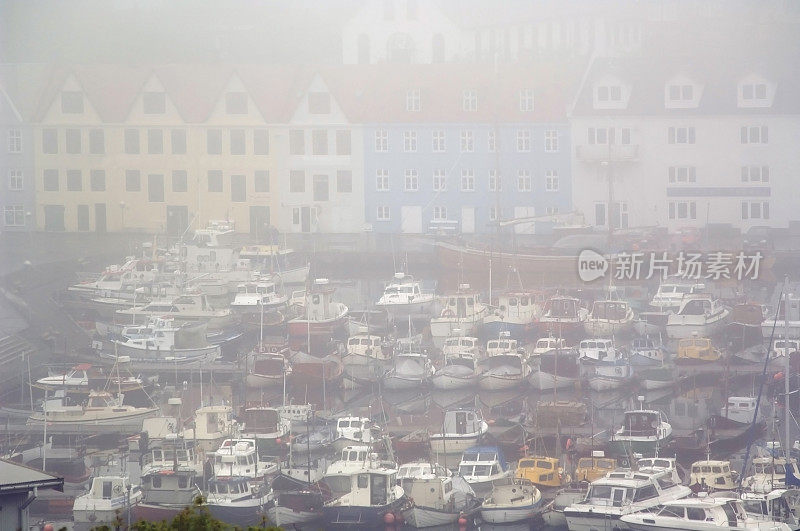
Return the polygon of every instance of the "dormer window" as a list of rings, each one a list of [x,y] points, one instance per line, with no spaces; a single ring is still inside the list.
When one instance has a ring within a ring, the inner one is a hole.
[[[622,102],[622,87],[618,85],[614,85],[612,86],[598,86],[596,90],[596,96],[598,102]]]
[[[767,100],[767,87],[765,83],[756,83],[754,84],[745,84],[741,85],[741,98],[746,101],[759,100]]]
[[[738,106],[746,108],[751,107],[771,107],[775,92],[775,87],[761,77],[755,75],[751,75],[740,81],[737,91]]]
[[[669,96],[669,100],[674,102],[681,101],[689,101],[693,100],[693,85],[682,85],[674,84],[669,86],[668,90]]]
[[[248,112],[247,107],[247,94],[243,92],[230,92],[226,94],[226,112],[229,114],[245,114]]]
[[[533,112],[534,108],[534,93],[532,89],[524,89],[520,91],[520,112]]]
[[[462,107],[464,111],[477,111],[478,102],[477,97],[477,90],[463,90],[463,98]]]
[[[416,112],[420,111],[421,107],[420,100],[420,90],[418,89],[407,90],[406,97],[406,110],[410,112]]]
[[[67,114],[81,114],[84,112],[83,93],[78,91],[62,91],[61,96],[61,103],[62,113]]]
[[[703,86],[699,85],[683,75],[679,75],[669,80],[668,80],[664,87],[664,106],[668,109],[682,109],[697,108],[703,92]]]

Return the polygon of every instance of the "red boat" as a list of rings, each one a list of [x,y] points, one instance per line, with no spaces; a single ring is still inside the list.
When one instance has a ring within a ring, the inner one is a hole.
[[[333,294],[335,290],[329,283],[327,279],[317,279],[311,289],[306,292],[304,307],[300,316],[289,321],[288,326],[290,345],[294,347],[311,343],[319,344],[321,340],[329,340],[340,332],[346,332],[347,318],[349,309],[345,304],[333,301]]]

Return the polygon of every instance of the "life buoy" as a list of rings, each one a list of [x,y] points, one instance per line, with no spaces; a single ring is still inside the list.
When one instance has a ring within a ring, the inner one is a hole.
[[[441,316],[446,318],[450,318],[455,316],[455,313],[452,311],[454,310],[446,309],[442,311]]]
[[[121,485],[115,485],[113,489],[116,494],[120,494],[122,492],[122,488]]]

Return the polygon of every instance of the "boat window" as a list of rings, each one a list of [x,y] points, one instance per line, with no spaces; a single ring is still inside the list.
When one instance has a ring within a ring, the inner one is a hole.
[[[245,465],[247,464],[247,460],[246,456],[237,456],[237,464],[241,465]]]
[[[706,516],[704,508],[692,507],[687,507],[686,510],[688,519],[698,521],[704,521]]]
[[[679,518],[683,519],[685,516],[685,511],[683,507],[674,507],[666,506],[661,509],[658,513],[659,516]]]
[[[598,460],[597,463],[597,467],[602,468],[609,469],[614,468],[615,465],[613,461],[609,460]]]
[[[496,464],[491,466],[491,475],[493,476],[498,474],[499,472],[498,466]]]
[[[722,468],[719,466],[713,466],[712,469],[713,473],[718,474],[722,473]]]
[[[510,307],[511,306],[517,306],[517,299],[515,298],[510,298],[508,303]]]
[[[488,465],[476,465],[475,468],[474,475],[477,476],[488,476],[490,471],[490,466]]]
[[[656,459],[653,466],[664,468],[670,468],[671,466],[670,462],[667,460],[660,459]]]
[[[155,488],[161,488],[162,484],[162,478],[159,476],[153,476],[152,481],[152,486]]]
[[[358,456],[359,460],[364,461],[366,460],[366,451],[362,451],[358,453]]]
[[[185,489],[188,485],[188,478],[184,476],[179,476],[178,479],[178,488]]]
[[[518,468],[534,468],[535,466],[535,461],[531,460],[520,460],[519,465],[518,463]],[[587,465],[583,465],[579,462],[578,466],[585,466]]]
[[[742,500],[743,506],[747,513],[758,514],[766,514],[765,508],[760,500]]]
[[[586,499],[602,500],[611,498],[611,487],[606,485],[594,485],[590,487],[589,492]]]
[[[658,494],[654,485],[650,484],[652,485],[647,485],[636,490],[634,498],[634,501],[640,501],[650,499],[657,497]]]
[[[723,476],[718,476],[715,480],[715,484],[720,485],[725,485],[726,481],[726,478]]]
[[[667,489],[675,486],[675,485],[674,481],[670,478],[666,477],[662,477],[657,480],[659,484],[662,489]]]
[[[359,474],[357,478],[357,484],[358,488],[363,489],[367,488],[368,486],[369,476],[366,474]]]
[[[104,481],[102,485],[102,498],[105,499],[110,499],[112,494],[112,482],[108,481]]]
[[[342,428],[346,428],[350,426],[350,425],[349,421],[344,420],[340,420],[339,423],[339,427]]]
[[[730,469],[728,465],[724,465],[726,466],[723,466],[723,472],[726,473],[730,472]]]
[[[612,501],[614,506],[618,506],[621,505],[625,497],[625,489],[620,489],[616,488],[612,490]]]
[[[551,462],[540,460],[541,461],[537,461],[537,466],[540,468],[544,469],[549,470],[553,468],[553,464]]]
[[[459,473],[463,476],[472,476],[473,469],[473,465],[460,465],[459,469]]]

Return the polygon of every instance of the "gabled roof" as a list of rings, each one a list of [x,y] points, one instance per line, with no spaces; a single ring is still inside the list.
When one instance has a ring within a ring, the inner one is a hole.
[[[63,486],[64,478],[59,478],[38,470],[9,461],[0,459],[0,494],[11,492],[27,491],[35,488],[55,488],[59,491]]]

